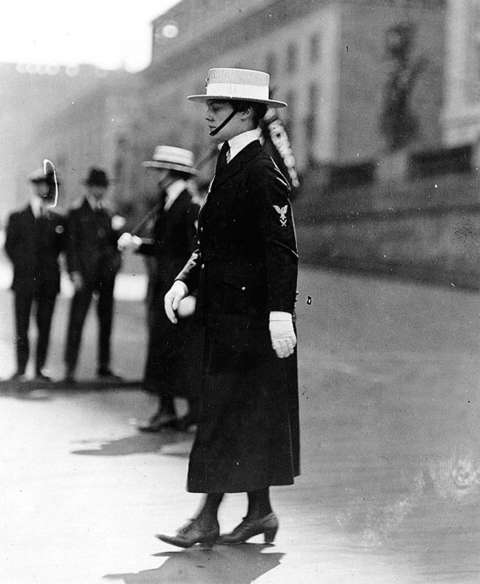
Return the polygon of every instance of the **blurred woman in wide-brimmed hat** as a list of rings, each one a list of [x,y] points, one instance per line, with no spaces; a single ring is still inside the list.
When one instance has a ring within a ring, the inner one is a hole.
[[[165,428],[187,429],[197,422],[196,404],[199,374],[198,367],[199,337],[197,328],[190,319],[184,318],[179,326],[174,326],[165,315],[163,299],[172,282],[193,251],[199,206],[194,200],[189,181],[198,174],[193,162],[193,153],[187,149],[160,144],[155,149],[152,159],[142,164],[157,176],[158,201],[149,237],[143,238],[131,233],[124,233],[119,240],[119,250],[130,250],[143,255],[150,261],[150,269],[148,299],[148,346],[144,377],[144,389],[158,397],[157,410],[148,422],[140,425],[139,430],[145,432],[158,432]],[[184,416],[178,417],[174,401],[175,397],[187,398],[188,410]]]

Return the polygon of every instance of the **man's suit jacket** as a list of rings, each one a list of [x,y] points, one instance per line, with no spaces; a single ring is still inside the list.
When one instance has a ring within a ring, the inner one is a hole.
[[[55,295],[60,289],[60,272],[58,259],[65,246],[65,218],[58,213],[48,209],[43,217],[36,219],[29,204],[27,207],[17,212],[12,213],[9,218],[6,233],[5,250],[13,265],[14,274],[12,286],[13,290],[29,293],[41,289],[44,293]]]
[[[163,295],[169,288],[173,280],[190,256],[195,246],[196,224],[198,216],[199,206],[192,201],[192,197],[188,190],[183,190],[168,210],[160,210],[156,218],[152,231],[152,237],[144,240],[137,252],[155,259],[151,285],[151,292],[153,297],[162,295],[161,301],[163,306]]]
[[[266,329],[269,311],[282,311],[293,313],[296,296],[297,268],[298,260],[295,232],[289,198],[289,188],[286,180],[263,150],[259,142],[255,141],[244,148],[213,181],[206,202],[199,215],[198,246],[177,279],[185,282],[190,291],[198,289],[197,310],[200,316],[214,324],[218,335],[231,339],[233,333],[241,335],[242,330],[246,331],[245,339],[252,339],[247,329],[257,326]]]
[[[69,273],[79,272],[87,282],[94,282],[100,279],[114,278],[121,265],[121,255],[117,248],[117,243],[120,232],[112,228],[112,215],[111,211],[103,207],[94,211],[85,197],[83,201],[78,207],[71,208],[67,220],[67,264]]]

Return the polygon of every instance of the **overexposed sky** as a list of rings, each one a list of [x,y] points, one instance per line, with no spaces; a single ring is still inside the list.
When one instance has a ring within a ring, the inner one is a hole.
[[[3,2],[0,19],[0,62],[6,62],[63,65],[72,65],[80,63],[89,63],[106,68],[124,67],[131,71],[136,71],[144,68],[149,64],[151,49],[151,38],[150,21],[176,4],[177,0],[12,0]]]

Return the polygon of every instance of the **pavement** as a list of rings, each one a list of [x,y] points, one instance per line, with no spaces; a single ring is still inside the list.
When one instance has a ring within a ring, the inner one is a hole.
[[[274,546],[265,546],[259,538],[238,547],[215,546],[212,551],[175,549],[153,538],[155,532],[172,532],[196,512],[198,496],[184,492],[191,435],[171,432],[151,436],[138,434],[134,425],[153,411],[153,399],[137,390],[71,391],[58,385],[52,392],[0,392],[0,584],[278,584],[385,584],[480,583],[480,499],[479,297],[469,293],[305,268],[300,272],[298,312],[302,443],[302,474],[294,487],[272,488],[273,504],[282,524]],[[115,369],[132,379],[141,377],[145,349],[144,308],[140,301],[143,283],[127,276],[119,289],[115,333]],[[7,376],[13,368],[11,317],[9,292],[0,291],[3,326],[0,331],[1,376]],[[62,347],[68,298],[61,298],[55,320],[50,368],[56,376],[62,373]],[[95,370],[95,322],[89,318],[79,376],[89,379]],[[224,530],[232,528],[245,513],[244,495],[231,495],[222,506],[221,523]],[[123,287],[129,288],[129,299],[121,299]]]

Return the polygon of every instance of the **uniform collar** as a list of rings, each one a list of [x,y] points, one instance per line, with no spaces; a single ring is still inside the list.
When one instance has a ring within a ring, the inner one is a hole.
[[[255,129],[244,132],[235,136],[231,138],[228,142],[230,148],[229,153],[227,157],[228,162],[231,162],[234,157],[250,143],[260,139],[260,135],[261,133],[259,128],[255,128]]]
[[[167,196],[165,200],[164,210],[169,210],[172,206],[181,193],[186,189],[187,185],[186,180],[180,179],[172,183],[166,187]]]

